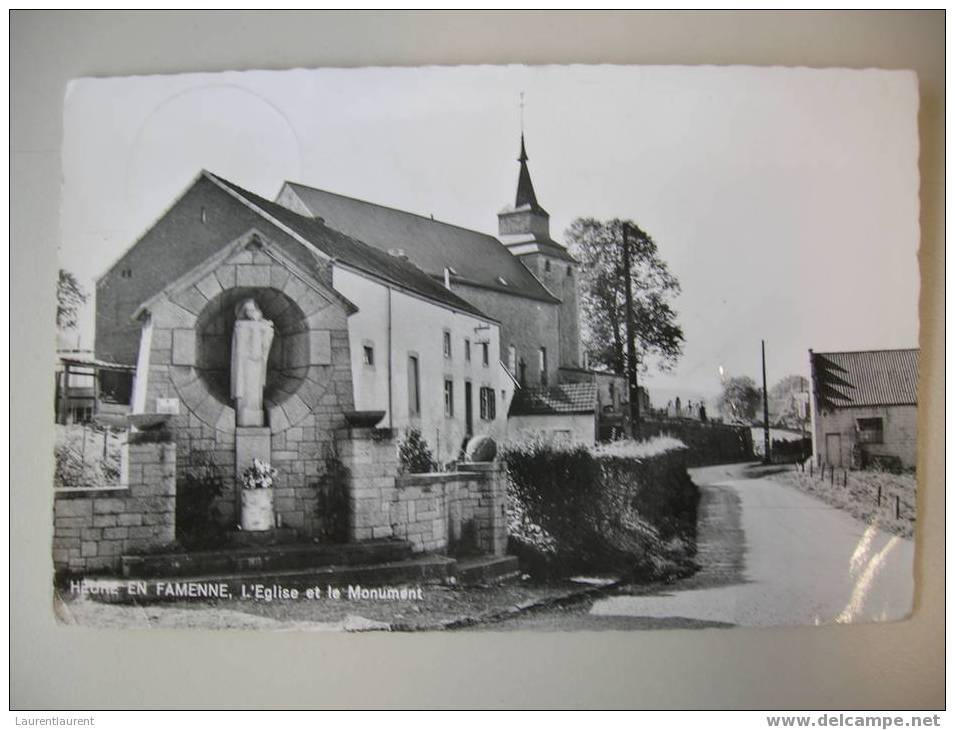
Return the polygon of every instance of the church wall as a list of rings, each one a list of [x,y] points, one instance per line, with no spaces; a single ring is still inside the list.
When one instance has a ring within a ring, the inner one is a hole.
[[[521,255],[521,261],[547,289],[552,294],[561,301],[559,308],[560,332],[560,366],[580,367],[581,361],[580,349],[579,302],[578,275],[577,266],[571,262],[537,253]],[[549,271],[546,262],[550,262]],[[568,268],[571,272],[568,277]]]
[[[548,349],[548,378],[550,384],[556,384],[560,346],[558,305],[522,297],[506,295],[486,289],[456,283],[452,290],[461,297],[500,322],[500,346],[503,362],[508,363],[508,349],[512,344],[516,349],[518,364],[522,358],[526,364],[526,387],[540,386],[539,351],[542,346]],[[515,368],[514,377],[519,378],[519,368]]]
[[[386,414],[380,425],[397,429],[400,433],[411,427],[418,427],[440,463],[456,459],[466,434],[465,409],[465,380],[472,383],[473,433],[501,439],[505,433],[511,383],[500,367],[500,330],[497,324],[441,306],[396,289],[391,289],[389,306],[389,287],[336,265],[334,272],[334,288],[357,305],[360,311],[348,319],[356,409],[362,410],[385,410]],[[420,413],[416,416],[409,411],[409,357],[417,355],[419,365]],[[495,419],[481,420],[480,391],[482,387],[492,388],[495,394]],[[449,378],[453,385],[453,416],[445,416],[444,383]],[[446,330],[451,334],[451,357],[446,359],[443,350],[443,337]],[[374,351],[374,366],[365,365],[363,348],[370,344]],[[389,367],[388,348],[391,342],[391,414],[388,397]],[[483,365],[481,344],[485,340],[489,347],[488,366]],[[465,359],[465,339],[471,340],[471,360]]]

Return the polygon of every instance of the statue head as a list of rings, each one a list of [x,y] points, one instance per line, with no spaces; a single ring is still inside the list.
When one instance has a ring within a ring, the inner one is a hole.
[[[240,301],[235,310],[236,319],[241,319],[257,321],[261,320],[263,316],[262,312],[259,308],[254,299],[250,298]]]

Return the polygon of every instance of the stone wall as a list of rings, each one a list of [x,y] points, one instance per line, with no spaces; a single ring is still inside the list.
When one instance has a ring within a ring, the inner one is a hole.
[[[145,552],[169,545],[175,538],[176,447],[173,443],[129,444],[129,476],[127,486],[119,488],[63,488],[54,491],[54,529],[53,552],[54,566],[57,572],[81,573],[119,570],[121,555]]]
[[[815,421],[816,433],[815,443],[817,462],[847,468],[853,465],[852,450],[857,441],[857,420],[861,418],[883,418],[883,438],[881,443],[870,443],[860,444],[868,458],[883,456],[897,457],[904,468],[915,468],[917,460],[917,405],[899,405],[897,406],[844,408],[818,414]],[[828,453],[828,445],[839,445],[840,453]],[[838,438],[830,439],[827,446],[827,434],[837,434]]]
[[[458,464],[458,471],[426,474],[397,475],[398,463],[396,447],[391,433],[366,429],[346,429],[337,434],[338,454],[349,474],[350,510],[351,514],[350,539],[394,538],[408,540],[416,552],[444,552],[460,550],[502,555],[506,552],[505,488],[500,464],[494,463]]]
[[[560,353],[559,362],[561,366],[579,367],[581,362],[581,346],[579,316],[578,276],[575,263],[542,253],[532,253],[520,256],[520,260],[551,293],[560,300],[559,311],[559,333]]]
[[[649,438],[661,435],[667,435],[679,439],[687,446],[687,466],[694,467],[716,464],[750,461],[755,460],[751,427],[684,419],[642,419],[640,425],[640,434],[642,438]]]
[[[548,356],[548,380],[552,385],[557,383],[560,354],[560,329],[559,306],[556,302],[546,302],[519,296],[503,296],[498,292],[462,284],[456,282],[453,287],[454,292],[487,314],[500,322],[500,351],[505,362],[510,345],[515,347],[518,362],[524,360],[526,387],[538,387],[541,382],[539,363],[539,352],[541,347],[546,347]]]
[[[416,551],[459,551],[503,555],[506,549],[506,521],[504,511],[505,502],[500,467],[495,463],[482,464],[460,464],[457,472],[402,475],[397,478],[395,496],[392,502],[391,517],[395,537],[408,540]]]

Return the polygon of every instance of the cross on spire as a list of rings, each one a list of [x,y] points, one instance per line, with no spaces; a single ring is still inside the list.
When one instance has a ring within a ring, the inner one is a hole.
[[[524,131],[524,91],[520,91],[520,130],[523,137]]]

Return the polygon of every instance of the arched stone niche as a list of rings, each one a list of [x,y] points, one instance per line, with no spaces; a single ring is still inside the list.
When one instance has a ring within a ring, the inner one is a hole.
[[[256,301],[265,319],[272,322],[275,334],[269,354],[264,397],[274,405],[283,403],[298,390],[306,376],[309,364],[307,343],[308,331],[306,319],[300,307],[281,291],[271,288],[236,287],[222,292],[211,300],[198,316],[196,326],[196,371],[211,395],[224,405],[231,405],[230,384],[232,334],[236,318],[235,311],[239,303],[250,298]]]
[[[254,240],[218,260],[149,305],[154,318],[153,365],[161,367],[167,357],[169,379],[183,408],[217,431],[230,433],[235,431],[235,415],[230,395],[231,341],[237,303],[252,297],[275,328],[275,337],[270,351],[265,390],[266,424],[275,435],[301,423],[309,414],[320,409],[327,390],[333,386],[332,332],[339,340],[341,367],[348,368],[346,308],[351,305],[285,263],[280,251],[267,252]],[[157,342],[171,342],[170,350]]]

